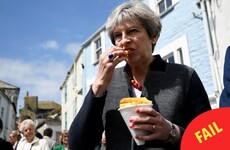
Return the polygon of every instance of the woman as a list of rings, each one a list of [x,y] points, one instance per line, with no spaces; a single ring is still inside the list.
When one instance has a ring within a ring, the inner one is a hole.
[[[69,139],[70,150],[79,149],[93,149],[99,143],[103,130],[105,130],[106,140],[106,149],[112,150],[115,149],[123,150],[140,149],[180,149],[181,138],[185,129],[188,125],[195,117],[204,112],[211,109],[207,94],[195,70],[187,66],[176,64],[170,64],[163,61],[159,55],[152,55],[156,43],[160,35],[161,25],[159,17],[147,6],[141,2],[131,1],[118,6],[107,19],[106,27],[112,42],[116,46],[113,46],[104,52],[100,57],[98,71],[95,80],[90,89],[85,99],[83,106],[71,125]],[[153,102],[153,108],[139,108],[135,111],[141,115],[130,117],[130,128],[147,131],[149,133],[143,136],[137,135],[134,137],[140,140],[145,140],[145,144],[141,146],[137,146],[130,133],[118,110],[119,106],[119,100],[125,97],[146,97]],[[126,66],[115,69],[116,65],[125,59]]]
[[[60,143],[57,147],[56,145],[53,150],[68,150],[69,145],[68,144],[68,132],[69,131],[66,130],[62,131],[62,132],[60,136]]]
[[[27,119],[22,122],[21,122],[20,126],[20,130],[25,138],[25,140],[21,141],[18,145],[17,149],[20,150],[50,150],[50,149],[46,140],[37,138],[35,135],[36,133],[36,125],[34,121],[30,119]]]
[[[12,131],[9,137],[9,141],[12,145],[14,150],[18,149],[17,148],[17,146],[21,138],[20,132],[16,130]]]

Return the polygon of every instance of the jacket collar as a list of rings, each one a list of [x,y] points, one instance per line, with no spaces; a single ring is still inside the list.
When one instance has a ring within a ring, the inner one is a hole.
[[[35,136],[32,142],[28,142],[32,144],[37,142],[37,141],[40,139]],[[27,139],[23,140],[26,141],[26,140]]]
[[[155,57],[154,61],[150,64],[150,70],[153,71],[160,71],[165,72],[166,68],[166,64],[167,64],[161,57],[160,55],[155,55],[152,57]]]

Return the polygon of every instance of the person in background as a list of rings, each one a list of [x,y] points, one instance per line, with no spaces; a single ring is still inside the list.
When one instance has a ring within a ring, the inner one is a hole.
[[[20,116],[19,116],[17,124],[18,124],[18,131],[20,132],[21,138],[18,144],[25,140],[25,138],[23,134],[22,132],[21,134],[20,128],[21,124],[24,120],[31,119],[32,120],[30,116],[28,115],[24,115],[20,114]],[[36,135],[34,135],[40,139],[44,138],[43,137],[36,129]],[[18,148],[17,150],[19,150]]]
[[[25,140],[20,142],[18,145],[17,149],[20,150],[50,150],[48,143],[43,139],[39,139],[39,138],[35,136],[36,132],[36,125],[34,121],[30,119],[27,119],[22,122],[21,121],[20,130],[23,134],[25,138]]]
[[[18,119],[18,130],[20,127],[21,122],[22,122],[27,119],[31,119],[32,118],[28,115],[20,115],[20,117]],[[39,137],[37,138],[42,139],[43,137],[41,133],[39,133],[36,129],[36,137]]]
[[[56,146],[56,141],[55,141],[51,139],[53,134],[53,130],[50,128],[46,128],[43,132],[43,140],[44,138],[47,142],[51,150],[53,150],[53,147]]]
[[[101,146],[101,150],[106,150],[106,141],[105,132],[102,133]]]
[[[0,149],[3,150],[13,150],[13,147],[11,143],[5,140],[0,137]],[[0,135],[1,135],[3,127],[3,123],[1,117],[0,119]]]
[[[229,46],[226,51],[225,57],[224,68],[224,73],[223,80],[224,88],[221,94],[220,99],[219,107],[229,107],[230,105],[230,46]]]
[[[17,146],[21,138],[20,132],[17,130],[13,130],[15,131],[12,131],[9,137],[9,142],[13,145],[13,149],[16,150],[17,148]]]
[[[69,133],[68,130],[64,130],[61,132],[60,139],[60,144],[59,145],[54,147],[53,150],[69,150],[68,137]]]
[[[97,147],[93,150],[106,150],[106,142],[105,131],[104,133],[103,131],[101,140],[98,146],[95,146]]]
[[[82,107],[72,123],[69,132],[69,144],[70,150],[87,150],[94,149],[101,139],[102,132],[105,130],[106,140],[106,149],[113,150],[135,150],[139,149],[164,150],[180,150],[181,137],[189,123],[196,117],[202,113],[212,109],[211,108],[208,97],[203,85],[198,75],[194,69],[188,66],[178,64],[168,63],[162,59],[160,55],[153,55],[154,48],[160,35],[162,27],[159,16],[141,1],[128,1],[118,6],[110,15],[106,23],[106,28],[113,45],[100,55],[96,77],[85,98]],[[147,131],[148,135],[136,135],[134,138],[145,141],[145,144],[138,146],[133,139],[119,111],[120,100],[127,97],[145,97],[153,102],[153,107],[140,107],[135,110],[139,115],[131,116],[129,127],[135,130]],[[126,61],[126,65],[122,67],[115,67],[122,61]]]

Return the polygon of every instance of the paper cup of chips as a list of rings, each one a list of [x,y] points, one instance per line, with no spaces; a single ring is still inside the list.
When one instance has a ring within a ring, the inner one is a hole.
[[[147,98],[143,97],[141,98],[125,98],[120,101],[120,108],[118,109],[121,114],[121,115],[125,122],[131,134],[137,145],[144,145],[145,143],[145,141],[144,140],[140,140],[135,138],[136,135],[146,135],[147,133],[146,131],[140,130],[135,130],[129,127],[130,123],[129,119],[130,121],[131,116],[135,116],[140,114],[136,113],[136,109],[142,107],[152,107],[152,101],[149,101]]]

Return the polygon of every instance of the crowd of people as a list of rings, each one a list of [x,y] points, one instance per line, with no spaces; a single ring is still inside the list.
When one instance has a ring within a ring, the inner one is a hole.
[[[8,140],[7,140],[0,138],[0,148],[6,150],[69,150],[68,143],[68,130],[65,130],[61,132],[59,137],[59,141],[56,141],[52,139],[53,133],[53,129],[49,128],[44,129],[43,134],[39,133],[36,128],[36,123],[29,117],[31,116],[23,116],[23,115],[19,117],[18,122],[18,128],[17,130],[13,130],[10,134]],[[3,123],[0,117],[0,135],[3,128]]]

